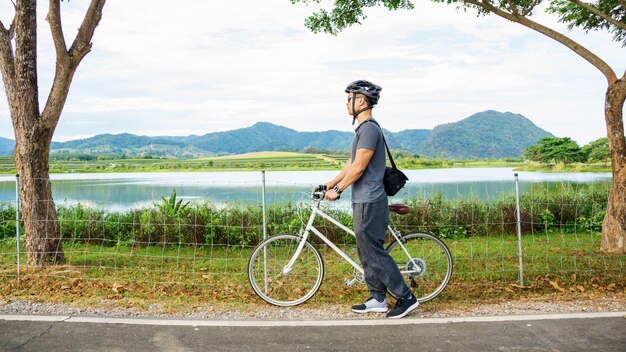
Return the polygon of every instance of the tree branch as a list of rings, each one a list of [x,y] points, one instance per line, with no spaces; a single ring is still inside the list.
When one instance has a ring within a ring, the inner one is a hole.
[[[529,8],[522,12],[521,16],[525,17],[526,16],[532,12],[536,6],[540,4],[542,0],[534,0],[532,6],[529,7]]]
[[[55,76],[45,107],[42,114],[42,118],[46,126],[52,130],[56,127],[62,110],[67,99],[71,82],[74,74],[78,66],[82,60],[91,50],[91,42],[95,30],[102,16],[102,10],[106,0],[92,0],[77,34],[69,50],[65,49],[65,39],[61,44],[62,33],[60,17],[60,12],[57,13],[59,0],[50,0],[50,8],[49,18],[53,36],[61,36],[54,39],[57,55],[63,50],[62,58],[67,57],[66,61],[62,59],[57,60],[57,64]],[[55,28],[57,19],[59,27]],[[53,5],[57,6],[53,10]]]
[[[15,28],[15,51],[14,55],[15,85],[15,99],[19,100],[20,112],[19,116],[11,116],[15,119],[20,119],[20,123],[31,125],[40,115],[38,85],[37,54],[37,13],[36,0],[21,0],[16,3]]]
[[[63,32],[61,23],[60,2],[59,0],[49,0],[49,10],[48,14],[46,18],[48,22],[50,27],[55,48],[57,57],[57,64],[59,64],[59,61],[66,61],[68,58],[67,48]]]
[[[0,23],[0,29],[8,35],[9,40],[11,40],[14,38],[15,32],[15,17],[8,29],[5,28],[1,20]]]
[[[567,0],[579,6],[588,11],[594,15],[609,22],[619,28],[626,30],[626,24],[622,23],[623,22],[618,21],[607,14],[599,10],[590,4],[584,2],[579,0]],[[623,7],[624,5],[624,1],[621,1]]]
[[[14,37],[15,33],[16,17],[15,15],[8,30],[9,34],[9,40],[12,40]],[[12,0],[11,1],[14,7],[15,12],[16,10],[16,5],[14,1]],[[1,20],[0,23],[1,24],[2,24]],[[4,26],[3,27],[4,29]]]
[[[16,98],[15,77],[16,77],[15,68],[15,60],[13,48],[11,43],[15,35],[16,17],[18,16],[14,16],[8,29],[4,25],[0,20],[0,71],[8,100],[9,109],[11,112],[11,116],[15,115],[15,106],[14,102]],[[12,1],[15,11],[16,9],[16,4]]]
[[[92,0],[78,33],[69,51],[74,65],[78,66],[83,57],[91,50],[91,42],[95,30],[102,16],[102,9],[106,0]]]
[[[513,0],[507,0],[507,2],[512,13],[513,14],[517,16],[519,15],[518,9],[517,8],[513,2]]]
[[[3,31],[4,30],[8,31],[9,35],[9,41],[13,40],[13,39],[15,35],[15,20],[17,17],[18,16],[13,16],[13,21],[11,21],[11,25],[10,25],[8,30],[4,27],[4,23],[3,25],[1,20],[0,23],[0,29],[1,27]],[[11,2],[13,5],[13,10],[17,11],[17,7],[15,5],[15,1],[11,0]]]
[[[10,108],[12,111],[12,100],[15,96],[15,68],[14,53],[11,45],[12,35],[12,28],[14,27],[15,19],[10,28],[6,29],[3,23],[0,20],[0,70],[4,84]]]
[[[16,17],[15,15],[8,29],[5,28],[1,20],[0,21],[0,28],[3,32],[7,31],[9,36],[9,40],[12,40],[14,37],[15,31]],[[11,1],[14,7],[14,10],[16,10],[16,5],[14,1],[12,0]]]
[[[617,77],[615,73],[609,65],[596,55],[584,47],[568,37],[552,29],[531,20],[525,17],[517,16],[502,10],[486,2],[488,0],[462,0],[466,3],[474,5],[493,13],[503,18],[522,25],[545,35],[553,39],[567,47],[598,69],[605,77],[609,85],[613,84],[617,81]]]

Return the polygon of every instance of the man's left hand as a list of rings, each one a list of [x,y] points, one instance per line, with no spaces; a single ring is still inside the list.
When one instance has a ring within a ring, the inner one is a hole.
[[[332,189],[329,189],[325,194],[325,198],[326,200],[333,201],[339,199],[340,195]]]

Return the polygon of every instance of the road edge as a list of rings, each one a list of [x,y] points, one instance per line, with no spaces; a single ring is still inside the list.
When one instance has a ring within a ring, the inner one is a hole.
[[[16,314],[8,315],[0,314],[0,320],[9,321],[35,321],[81,323],[108,324],[145,325],[170,326],[191,326],[196,327],[200,326],[213,327],[289,327],[354,326],[403,325],[461,323],[490,322],[532,321],[543,320],[578,319],[601,318],[626,318],[626,311],[616,312],[564,313],[496,316],[483,316],[432,318],[407,318],[396,320],[382,318],[378,319],[340,320],[201,320],[161,318],[135,318],[101,317],[58,315],[24,315]]]

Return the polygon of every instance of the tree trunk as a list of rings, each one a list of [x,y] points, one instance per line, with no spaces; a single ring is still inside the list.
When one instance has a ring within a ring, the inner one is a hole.
[[[22,214],[26,235],[27,265],[39,267],[49,265],[62,264],[64,260],[62,244],[55,206],[52,196],[51,184],[49,178],[49,151],[51,138],[50,131],[36,124],[32,130],[16,130],[15,164],[20,176],[20,195],[23,205]]]
[[[37,45],[36,0],[23,1],[16,2],[15,35],[15,51],[14,62],[10,54],[10,46],[3,42],[3,76],[8,97],[16,140],[16,145],[14,157],[17,171],[21,177],[20,193],[24,207],[23,212],[27,252],[27,264],[31,266],[41,266],[62,263],[64,259],[61,245],[59,228],[56,219],[56,211],[52,198],[48,171],[49,147],[54,129],[46,126],[39,111],[37,69]],[[8,35],[4,32],[5,41]]]
[[[602,233],[601,250],[606,252],[626,254],[626,144],[623,120],[623,109],[626,98],[626,73],[625,76],[609,85],[606,95],[605,115],[609,147],[611,153],[612,163],[612,173],[613,179],[611,191],[609,197],[607,211],[603,223]]]

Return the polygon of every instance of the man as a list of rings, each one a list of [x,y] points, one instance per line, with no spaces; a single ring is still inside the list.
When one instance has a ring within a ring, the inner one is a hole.
[[[388,312],[386,294],[388,290],[397,300],[394,306],[387,314],[387,318],[401,318],[416,308],[419,304],[404,281],[397,265],[384,248],[389,217],[387,196],[384,190],[383,181],[386,165],[386,152],[381,129],[372,117],[372,109],[378,102],[381,87],[364,80],[359,80],[350,84],[345,91],[348,95],[347,109],[349,113],[358,123],[352,145],[351,157],[337,177],[324,185],[328,191],[324,194],[327,200],[336,200],[345,189],[352,185],[353,224],[356,236],[359,258],[364,269],[364,278],[370,292],[370,299],[361,304],[352,306],[352,311],[357,313],[380,312]]]

